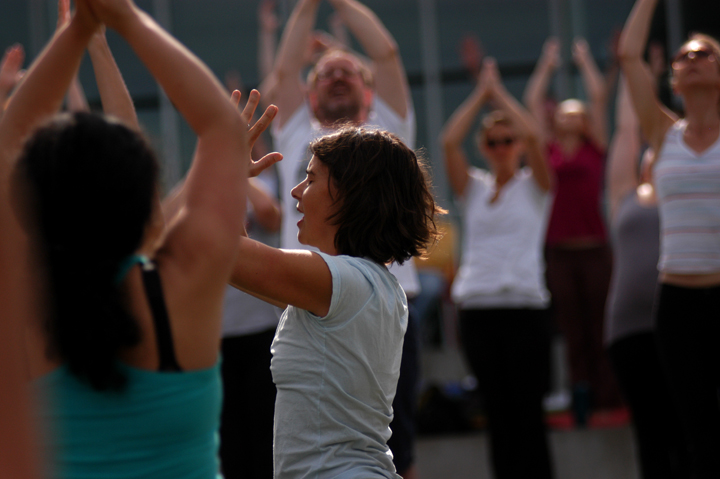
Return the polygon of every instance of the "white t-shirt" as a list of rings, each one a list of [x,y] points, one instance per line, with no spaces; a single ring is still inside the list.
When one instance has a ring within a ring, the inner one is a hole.
[[[396,278],[383,266],[369,260],[346,256],[333,256],[319,253],[329,267],[332,277],[332,298],[328,314],[322,318],[290,305],[282,315],[272,346],[273,357],[271,369],[277,389],[274,448],[275,462],[275,479],[322,478],[398,478],[392,460],[392,454],[386,444],[391,434],[389,425],[393,417],[392,405],[399,375],[403,340],[408,318],[406,297]]]
[[[541,190],[533,178],[529,168],[522,168],[502,189],[496,203],[489,203],[495,192],[495,176],[488,172],[473,167],[462,203],[464,227],[463,250],[462,262],[452,286],[452,296],[457,305],[462,309],[483,308],[516,308],[520,307],[543,308],[549,304],[549,294],[545,286],[544,273],[543,245],[551,203],[551,193]]]
[[[291,189],[304,180],[311,155],[309,145],[312,141],[333,131],[321,126],[314,116],[307,102],[303,103],[281,129],[273,124],[272,133],[275,147],[277,151],[283,154],[283,160],[277,164],[280,177],[280,186],[282,209],[281,247],[287,249],[306,249],[318,251],[314,248],[300,244],[297,238],[297,223],[303,216],[296,210],[297,202],[290,194]],[[409,148],[414,148],[415,138],[415,115],[410,101],[405,119],[399,116],[381,99],[376,94],[372,104],[367,126],[374,126],[390,132],[401,138]],[[407,295],[411,297],[419,293],[420,287],[414,263],[411,259],[402,266],[392,264],[390,271],[397,276]]]

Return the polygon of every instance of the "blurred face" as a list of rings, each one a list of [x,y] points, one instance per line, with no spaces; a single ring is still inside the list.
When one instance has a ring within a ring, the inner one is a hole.
[[[317,77],[314,85],[309,92],[310,103],[317,118],[323,123],[327,124],[342,120],[357,122],[365,121],[372,97],[372,90],[365,85],[360,68],[359,60],[349,55],[339,54],[324,58],[316,67]]]
[[[585,107],[583,103],[577,100],[566,100],[559,104],[555,112],[554,121],[555,128],[558,133],[583,134],[586,132],[587,124]]]
[[[522,151],[522,144],[517,138],[514,129],[508,125],[497,124],[484,131],[481,145],[481,151],[488,160],[490,165],[493,170],[503,169],[514,170],[519,166],[519,158]]]
[[[291,191],[292,197],[297,200],[297,210],[304,216],[298,223],[298,239],[301,244],[317,247],[320,251],[330,254],[336,254],[334,242],[338,226],[329,223],[329,219],[335,210],[331,194],[328,168],[313,155],[308,166],[306,178]]]
[[[720,88],[720,62],[710,45],[700,41],[692,40],[683,45],[678,52],[672,62],[673,76],[673,85],[678,92],[682,93],[682,90],[688,87],[706,86],[714,85]]]

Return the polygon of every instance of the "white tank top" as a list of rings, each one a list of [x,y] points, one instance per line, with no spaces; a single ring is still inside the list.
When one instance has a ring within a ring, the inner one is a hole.
[[[704,274],[720,272],[720,138],[706,150],[699,154],[686,145],[684,141],[684,133],[688,123],[684,120],[679,120],[668,130],[654,169],[654,174],[659,206],[661,228],[659,270],[667,273],[684,274]]]

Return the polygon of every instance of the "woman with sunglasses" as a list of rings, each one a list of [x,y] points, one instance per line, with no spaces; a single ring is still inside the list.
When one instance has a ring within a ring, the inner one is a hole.
[[[672,64],[672,89],[684,102],[685,116],[680,119],[658,101],[650,78],[643,69],[642,56],[657,0],[638,0],[627,21],[620,41],[620,58],[643,134],[657,154],[652,169],[660,216],[659,294],[656,310],[656,328],[660,352],[675,399],[679,407],[694,470],[694,478],[720,478],[720,408],[718,404],[718,388],[720,384],[720,322],[718,318],[720,307],[720,47],[716,40],[705,35],[695,34],[681,46]]]
[[[452,190],[461,203],[464,223],[464,238],[462,262],[452,287],[453,298],[459,310],[461,338],[465,354],[485,400],[494,470],[496,478],[553,477],[545,427],[542,400],[548,384],[549,360],[548,293],[545,286],[542,248],[551,200],[551,179],[536,122],[506,90],[501,83],[495,60],[486,59],[477,85],[472,93],[448,120],[441,135],[447,172]],[[482,107],[490,100],[499,108],[485,117],[476,138],[478,149],[488,161],[490,172],[470,166],[462,145]],[[524,153],[527,167],[519,166]]]
[[[573,59],[581,75],[588,100],[567,99],[556,106],[549,103],[546,97],[552,76],[560,63],[560,43],[552,37],[545,43],[541,57],[525,91],[525,103],[540,125],[541,140],[547,149],[548,159],[556,179],[555,195],[546,238],[547,279],[552,298],[555,321],[566,342],[570,380],[573,396],[572,404],[576,425],[585,426],[592,411],[616,412],[622,403],[603,344],[602,335],[605,304],[611,273],[612,257],[601,207],[604,163],[607,145],[607,111],[605,82],[593,59],[587,41],[577,38],[573,45]]]

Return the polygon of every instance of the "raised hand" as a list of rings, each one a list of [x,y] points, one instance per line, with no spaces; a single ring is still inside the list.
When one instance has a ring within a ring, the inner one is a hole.
[[[115,30],[120,30],[127,20],[138,14],[138,9],[132,0],[76,0],[78,6],[82,3],[87,3],[90,9],[100,22]]]
[[[277,107],[273,105],[268,106],[263,114],[257,122],[251,126],[253,117],[260,100],[260,93],[256,90],[251,90],[248,100],[241,114],[242,121],[247,124],[249,129],[247,137],[248,143],[248,151],[252,151],[253,146],[261,134],[268,128],[278,111]],[[266,169],[282,159],[282,154],[275,151],[264,156],[260,159],[256,161],[250,160],[248,176],[253,177],[257,176]],[[232,94],[231,99],[236,106],[239,106],[241,95],[241,91],[235,90]]]
[[[6,96],[18,83],[21,79],[24,73],[21,69],[25,56],[23,47],[19,44],[7,48],[0,62],[0,95],[1,93],[0,102],[4,102]],[[3,109],[0,104],[0,111]]]
[[[579,66],[585,64],[591,56],[589,46],[587,42],[584,38],[579,37],[574,40],[573,45],[572,51],[573,57],[574,62]]]
[[[560,52],[560,43],[558,39],[554,37],[549,37],[546,41],[543,46],[541,61],[545,62],[550,66],[554,68],[558,68],[562,62]]]
[[[279,27],[280,23],[276,14],[275,15],[276,0],[261,0],[258,10],[258,18],[261,29],[271,32],[276,32]]]
[[[56,31],[60,30],[64,26],[71,21],[70,0],[58,0],[58,15],[56,27]]]

